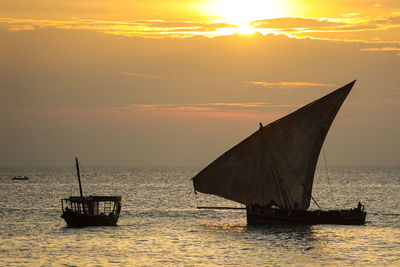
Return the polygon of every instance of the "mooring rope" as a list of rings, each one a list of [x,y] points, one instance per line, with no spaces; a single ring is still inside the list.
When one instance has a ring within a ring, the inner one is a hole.
[[[58,227],[63,219],[61,218],[60,218],[56,226],[58,229]]]

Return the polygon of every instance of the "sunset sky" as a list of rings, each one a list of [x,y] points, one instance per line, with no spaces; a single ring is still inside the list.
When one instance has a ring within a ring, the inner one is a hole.
[[[83,0],[79,1],[63,0],[2,0],[0,4],[0,148],[0,166],[39,166],[72,165],[74,156],[78,156],[85,165],[140,166],[203,166],[258,129],[259,121],[265,125],[355,79],[357,83],[334,122],[324,146],[329,165],[361,166],[400,165],[400,0],[313,1],[309,0],[265,1],[212,0],[200,1],[167,0],[127,1]]]

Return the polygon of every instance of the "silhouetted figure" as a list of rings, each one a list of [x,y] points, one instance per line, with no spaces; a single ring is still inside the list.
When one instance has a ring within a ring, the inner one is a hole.
[[[260,131],[263,127],[262,123],[261,122],[259,123],[260,129],[259,127]]]
[[[358,202],[358,204],[357,208],[360,212],[362,210],[362,206],[364,206],[360,203],[362,202]]]

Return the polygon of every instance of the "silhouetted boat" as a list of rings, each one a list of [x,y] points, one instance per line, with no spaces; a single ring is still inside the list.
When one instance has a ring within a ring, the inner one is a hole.
[[[68,227],[102,226],[115,226],[119,218],[121,207],[121,196],[91,196],[83,197],[82,188],[80,178],[80,174],[78,160],[79,159],[75,158],[80,192],[80,196],[71,196],[65,199],[61,199],[62,211],[61,217],[66,221]]]
[[[357,208],[340,210],[322,210],[311,194],[317,161],[324,141],[328,131],[339,109],[354,85],[354,81],[288,115],[265,126],[260,125],[260,129],[222,155],[192,178],[195,190],[203,193],[216,195],[246,205],[247,224],[283,223],[306,224],[364,224],[366,216],[363,206],[359,202]],[[312,199],[316,204],[319,210],[308,210]],[[226,207],[197,207],[211,209],[215,208],[222,209]]]
[[[20,177],[22,176],[17,176],[10,179],[13,180],[27,180],[30,178],[26,176]]]

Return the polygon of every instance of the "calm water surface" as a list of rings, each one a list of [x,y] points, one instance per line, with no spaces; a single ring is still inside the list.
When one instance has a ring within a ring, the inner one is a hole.
[[[325,173],[317,170],[313,194],[321,206],[327,209],[338,207],[346,208],[355,207],[360,199],[368,210],[366,226],[341,226],[337,225],[254,227],[246,226],[245,211],[239,210],[217,211],[196,209],[196,201],[201,205],[234,205],[234,203],[221,203],[221,199],[203,195],[194,198],[193,188],[190,180],[200,169],[188,168],[87,168],[83,166],[82,170],[84,195],[122,195],[122,213],[117,227],[91,227],[80,229],[69,229],[61,219],[61,198],[79,194],[74,168],[0,168],[0,186],[2,194],[0,200],[0,266],[161,266],[170,265],[189,266],[236,265],[240,266],[283,265],[400,265],[400,168],[334,168],[329,171],[330,185]],[[28,181],[12,181],[11,177],[20,175],[31,176]]]

